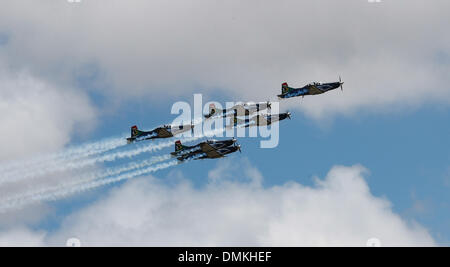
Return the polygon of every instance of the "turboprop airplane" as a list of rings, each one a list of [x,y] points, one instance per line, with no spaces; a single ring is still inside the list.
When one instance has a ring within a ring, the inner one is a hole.
[[[182,145],[180,140],[175,142],[175,152],[170,153],[172,156],[177,158],[179,161],[183,161],[191,159],[198,160],[196,159],[217,158],[225,157],[225,155],[232,153],[238,150],[240,151],[240,145],[236,144],[236,139],[232,138],[234,139],[220,141],[216,140],[209,140],[205,141],[193,146],[188,146]]]
[[[235,117],[231,118],[230,125],[226,126],[229,128],[234,127],[239,127],[264,126],[271,125],[272,123],[286,119],[286,118],[291,119],[291,115],[290,111],[285,113],[275,114],[258,115],[248,119],[240,119],[235,116]]]
[[[268,102],[261,102],[255,103],[251,102],[243,103],[238,103],[232,107],[227,109],[222,109],[216,108],[214,103],[211,103],[209,107],[209,114],[203,116],[207,119],[222,114],[224,115],[221,117],[226,117],[227,114],[231,112],[238,116],[247,116],[259,111],[265,110],[271,108],[271,102],[267,101]]]
[[[189,125],[178,125],[180,126],[164,125],[160,126],[150,131],[143,131],[139,130],[137,126],[135,125],[131,127],[131,137],[127,139],[127,143],[131,143],[136,141],[140,141],[159,138],[169,138],[181,133],[185,132],[190,130],[193,131],[194,126],[192,123]]]
[[[341,77],[339,77],[339,81],[337,82],[326,83],[314,82],[300,88],[295,88],[289,87],[287,83],[286,82],[282,84],[281,94],[277,96],[279,99],[283,99],[300,96],[304,97],[306,95],[315,95],[324,93],[328,91],[336,89],[340,87],[343,92],[343,86],[341,86],[345,83],[341,81]]]

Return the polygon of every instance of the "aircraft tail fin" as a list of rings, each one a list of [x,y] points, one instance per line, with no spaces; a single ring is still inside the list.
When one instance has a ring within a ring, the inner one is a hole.
[[[183,146],[180,140],[177,140],[175,143],[175,152],[177,152],[183,150],[184,147]]]
[[[209,114],[204,116],[206,117],[204,118],[209,118],[223,111],[217,108],[216,107],[214,103],[211,103],[209,106]]]
[[[135,137],[140,133],[141,133],[141,132],[136,125],[135,125],[131,127],[131,136],[132,138]]]
[[[283,82],[285,83],[282,83],[281,93],[284,94],[288,93],[290,88],[289,87],[287,83],[288,82]]]

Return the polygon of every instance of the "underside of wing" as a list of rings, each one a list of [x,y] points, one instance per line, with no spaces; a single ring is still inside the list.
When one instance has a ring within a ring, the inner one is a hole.
[[[223,156],[223,155],[215,150],[212,150],[205,153],[206,154],[208,158],[218,158]]]
[[[320,94],[324,92],[317,87],[318,86],[312,85],[309,88],[309,93],[313,95],[316,94]]]
[[[217,151],[216,149],[209,144],[205,142],[200,144],[201,150],[206,154],[208,158],[215,158],[222,157],[222,154],[218,152]]]
[[[191,125],[180,125],[178,126],[172,126],[171,131],[171,135],[177,135],[177,134],[191,130],[194,127]]]
[[[158,137],[164,138],[168,137],[172,137],[173,136],[171,132],[170,132],[165,128],[159,128],[155,129],[155,131],[158,135]]]
[[[210,145],[209,143],[205,142],[204,142],[200,144],[200,147],[203,153],[204,152],[206,153],[210,151],[215,151],[215,148]]]
[[[268,125],[269,123],[267,119],[266,120],[265,116],[259,115],[255,117],[255,119],[258,125]]]
[[[236,112],[238,116],[242,116],[246,115],[247,111],[246,107],[245,109],[244,106],[240,105],[236,105],[234,108],[234,109]]]

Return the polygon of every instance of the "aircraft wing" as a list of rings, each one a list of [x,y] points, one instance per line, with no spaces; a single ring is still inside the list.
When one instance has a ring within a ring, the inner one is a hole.
[[[215,150],[210,150],[212,151],[206,152],[207,157],[210,158],[216,158],[223,157],[223,155]]]
[[[320,94],[324,92],[317,87],[318,86],[312,85],[307,89],[309,89],[309,93],[312,94]]]
[[[171,137],[173,136],[171,132],[170,132],[165,128],[161,127],[159,128],[158,128],[154,130],[160,138]]]
[[[266,117],[262,115],[259,115],[254,118],[255,122],[257,122],[257,125],[267,125],[271,123],[266,119]]]
[[[237,105],[232,108],[236,111],[236,112],[238,116],[246,115],[247,111],[247,109],[242,105]]]
[[[182,125],[176,126],[172,126],[171,131],[171,135],[175,136],[175,135],[191,130],[193,130],[194,126],[195,125],[191,125],[187,124],[189,125]]]
[[[224,156],[221,153],[217,152],[217,150],[209,144],[205,142],[203,143],[201,143],[200,146],[202,150],[208,157],[209,158],[216,158]]]

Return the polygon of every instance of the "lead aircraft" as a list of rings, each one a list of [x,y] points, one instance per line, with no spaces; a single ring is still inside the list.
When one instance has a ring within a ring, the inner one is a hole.
[[[289,87],[287,83],[286,82],[282,84],[281,93],[278,97],[280,99],[285,99],[293,97],[301,96],[303,97],[306,95],[313,95],[322,94],[331,90],[332,90],[336,89],[340,87],[342,91],[344,82],[341,81],[341,77],[339,77],[339,81],[337,82],[324,83],[316,82],[311,83],[303,87],[299,88],[295,88]]]

